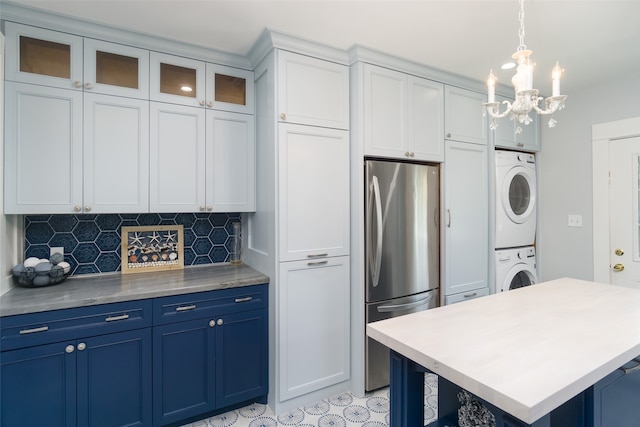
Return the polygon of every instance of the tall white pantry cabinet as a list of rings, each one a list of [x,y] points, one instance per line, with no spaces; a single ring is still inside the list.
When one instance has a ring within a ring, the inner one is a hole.
[[[248,237],[244,261],[271,277],[270,296],[270,385],[269,400],[278,414],[349,389],[350,369],[349,126],[349,80],[348,67],[342,63],[276,48],[266,52],[255,69],[257,157],[261,159],[257,166],[257,187],[256,212],[247,216]],[[271,33],[276,45],[287,37]]]

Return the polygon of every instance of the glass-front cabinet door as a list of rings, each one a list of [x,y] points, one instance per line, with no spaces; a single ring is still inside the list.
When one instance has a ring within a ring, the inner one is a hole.
[[[150,100],[192,106],[206,106],[205,91],[205,76],[206,64],[201,61],[154,52],[151,52],[150,57],[151,64],[150,81]]]
[[[7,50],[5,75],[6,80],[70,89],[81,90],[83,85],[82,79],[83,59],[83,41],[81,37],[72,35],[14,23],[8,21],[5,25],[6,48]]]
[[[93,92],[144,99],[149,99],[149,51],[132,47],[91,39],[84,39],[84,91]]]
[[[254,114],[254,72],[230,67],[213,64],[207,64],[206,70],[207,76],[206,84],[207,94],[207,107],[219,110],[250,114]]]

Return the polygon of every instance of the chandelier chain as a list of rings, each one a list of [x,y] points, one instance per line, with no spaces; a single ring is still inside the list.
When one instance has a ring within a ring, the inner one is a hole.
[[[519,0],[520,7],[519,16],[520,27],[519,32],[519,39],[520,43],[517,49],[518,52],[525,50],[526,50],[526,46],[524,43],[525,32],[524,19],[524,0]]]

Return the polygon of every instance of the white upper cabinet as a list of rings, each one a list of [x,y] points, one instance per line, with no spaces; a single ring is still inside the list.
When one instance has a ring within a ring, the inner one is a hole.
[[[7,22],[6,26],[8,49],[6,79],[8,80],[48,86],[143,99],[148,99],[149,91],[149,51],[132,47],[19,24]]]
[[[278,120],[282,122],[293,123],[340,129],[349,129],[349,71],[347,66],[290,52],[278,50],[277,54],[278,62]]]
[[[482,103],[486,102],[486,95],[452,86],[445,86],[445,139],[450,140],[487,145],[487,120],[482,111]]]
[[[365,155],[432,161],[442,161],[444,157],[443,122],[444,88],[442,84],[396,71],[364,63],[364,93],[363,98]]]
[[[206,64],[200,61],[151,51],[150,58],[150,100],[199,107],[206,107],[205,74]]]
[[[172,55],[155,52],[151,52],[150,91],[151,100],[220,110],[250,114],[254,114],[254,91],[253,72],[204,62]]]
[[[69,89],[83,90],[83,38],[65,33],[57,32],[10,22],[5,22],[6,52],[5,79],[11,81],[22,82]]]
[[[93,39],[84,39],[84,91],[99,93],[149,100],[149,51]]]
[[[205,133],[205,113],[203,109],[165,103],[152,102],[150,116],[150,135],[151,139],[150,150],[150,211],[155,212],[213,212],[213,205],[207,205],[205,187],[206,178]]]
[[[279,143],[279,245],[280,261],[287,261],[349,255],[349,132],[341,130],[286,124],[281,124]]]
[[[254,114],[255,102],[254,77],[253,71],[250,71],[208,63],[206,66],[206,75],[207,107],[219,110],[249,114]]]
[[[540,118],[538,114],[534,112],[530,114],[532,121],[529,125],[521,124],[515,120],[511,120],[507,117],[502,119],[496,119],[497,129],[490,131],[494,139],[494,143],[495,147],[504,148],[510,148],[522,151],[530,151],[535,152],[540,150],[540,141],[539,134]],[[503,97],[496,97],[498,102],[501,102],[508,99]],[[521,130],[521,132],[516,133],[518,126]]]
[[[21,83],[5,82],[5,95],[4,194],[5,198],[4,209],[5,214],[73,213],[82,211],[82,169],[82,92]]]
[[[141,213],[149,211],[149,101],[130,98],[84,93],[84,131],[83,170],[83,213]]]
[[[207,199],[212,206],[213,212],[243,212],[255,210],[255,170],[256,164],[254,119],[252,115],[213,110],[206,112],[206,155],[207,159],[206,174],[206,185]]]

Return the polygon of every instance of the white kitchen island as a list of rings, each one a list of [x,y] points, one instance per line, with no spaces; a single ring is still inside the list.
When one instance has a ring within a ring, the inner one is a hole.
[[[438,308],[369,324],[366,333],[392,350],[391,373],[391,427],[422,425],[422,377],[425,370],[439,375],[439,421],[432,425],[457,425],[458,391],[462,388],[476,396],[496,415],[496,427],[524,426],[557,427],[581,426],[620,427],[626,426],[623,413],[618,425],[607,425],[604,414],[611,419],[612,408],[600,408],[621,400],[607,395],[606,387],[598,385],[612,382],[611,375],[625,376],[625,372],[617,370],[626,364],[628,374],[636,371],[628,362],[640,355],[640,290],[571,279],[559,279],[458,304]],[[638,373],[625,383],[624,398],[636,404],[628,413],[637,413],[640,406],[640,382]],[[640,426],[640,419],[635,419],[629,425]]]

